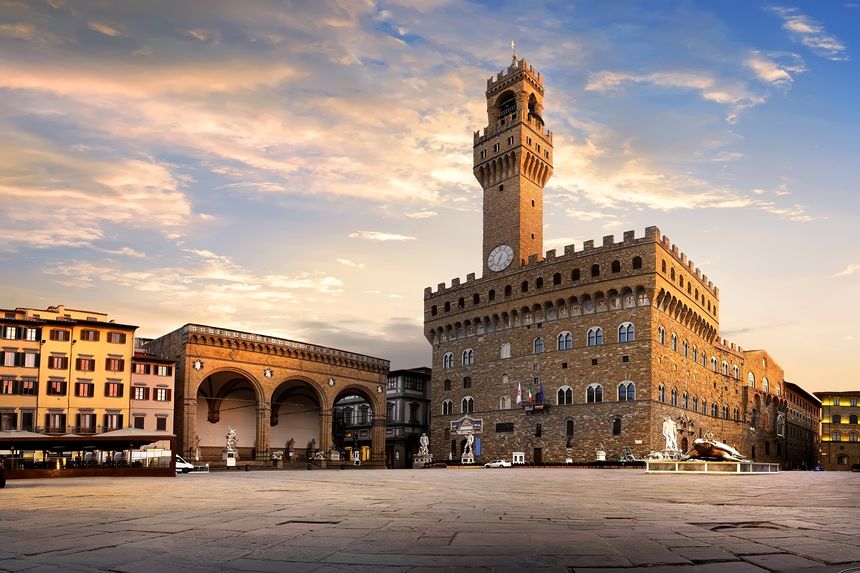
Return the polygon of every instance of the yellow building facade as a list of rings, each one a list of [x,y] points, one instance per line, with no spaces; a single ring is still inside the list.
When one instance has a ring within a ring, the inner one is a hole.
[[[43,309],[17,308],[13,310],[0,310],[0,335],[2,339],[3,365],[1,371],[0,411],[3,430],[25,430],[54,435],[71,434],[88,435],[126,428],[129,420],[129,398],[135,326],[116,323],[104,313],[66,308],[61,305]]]

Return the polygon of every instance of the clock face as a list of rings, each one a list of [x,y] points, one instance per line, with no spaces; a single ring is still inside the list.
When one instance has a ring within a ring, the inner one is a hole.
[[[497,272],[504,270],[510,265],[513,260],[513,250],[511,246],[505,244],[501,244],[492,250],[488,257],[487,263],[490,270]]]

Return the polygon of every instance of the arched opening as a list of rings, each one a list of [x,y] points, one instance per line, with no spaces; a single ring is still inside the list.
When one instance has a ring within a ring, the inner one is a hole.
[[[270,429],[269,444],[272,451],[284,450],[284,461],[289,463],[309,459],[320,447],[320,425],[321,405],[316,388],[309,382],[297,378],[283,382],[275,388],[271,398]]]
[[[499,120],[503,119],[512,114],[516,113],[517,108],[516,95],[511,91],[507,91],[500,96],[497,101],[497,105],[499,112]]]
[[[356,388],[347,388],[338,394],[333,402],[332,415],[332,448],[339,453],[341,458],[353,462],[357,459],[362,463],[370,462],[372,458],[374,412],[372,399],[361,390]]]
[[[196,392],[197,406],[195,425],[196,436],[191,437],[192,451],[198,461],[221,462],[225,460],[226,437],[229,429],[235,430],[235,441],[239,460],[252,460],[256,458],[258,397],[258,390],[254,381],[243,374],[235,371],[221,371],[209,375],[201,383]]]

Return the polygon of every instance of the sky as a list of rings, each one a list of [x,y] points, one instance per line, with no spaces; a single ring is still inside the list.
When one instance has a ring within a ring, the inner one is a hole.
[[[104,311],[120,322],[137,324],[139,336],[156,337],[191,321],[359,351],[391,360],[393,369],[430,365],[430,347],[423,335],[423,288],[481,271],[481,189],[472,174],[472,133],[486,126],[485,80],[511,63],[511,43],[545,78],[544,121],[554,135],[554,174],[544,191],[545,250],[657,226],[720,288],[721,336],[748,349],[765,348],[785,370],[787,379],[811,391],[860,388],[854,359],[860,352],[860,249],[855,234],[860,227],[860,104],[860,5],[857,1],[778,2],[722,1],[504,2],[437,0],[352,1],[0,0],[0,307],[58,305]]]

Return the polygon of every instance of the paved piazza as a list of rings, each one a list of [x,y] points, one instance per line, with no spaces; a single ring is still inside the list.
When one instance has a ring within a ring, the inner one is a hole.
[[[377,572],[494,571],[597,572],[646,570],[650,573],[696,571],[848,571],[860,565],[860,473],[788,472],[766,476],[647,475],[639,470],[430,469],[426,470],[263,471],[202,474],[165,478],[14,480],[0,494],[0,571],[106,571],[156,573],[164,571],[368,571]]]

